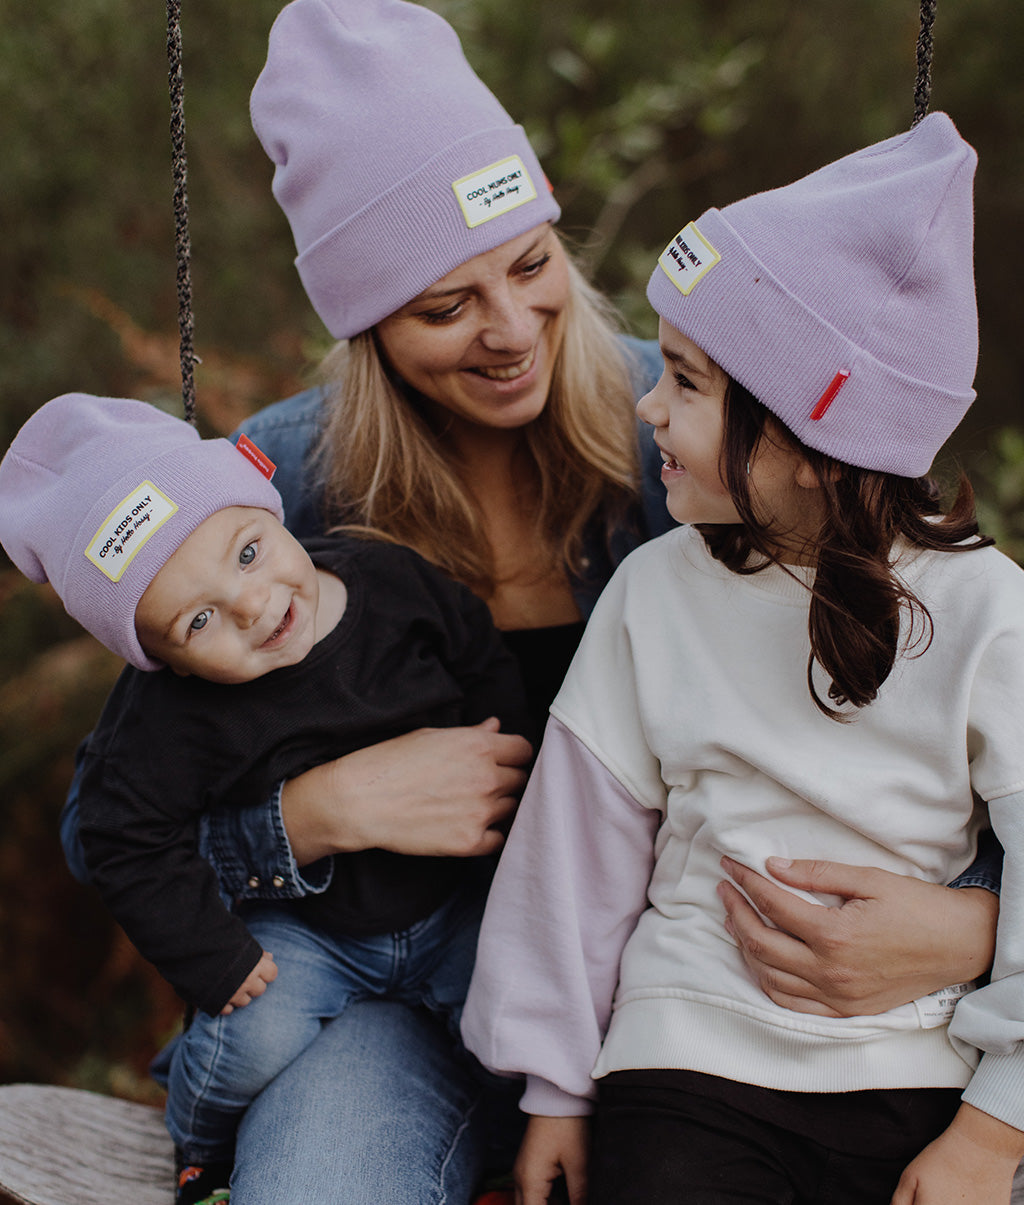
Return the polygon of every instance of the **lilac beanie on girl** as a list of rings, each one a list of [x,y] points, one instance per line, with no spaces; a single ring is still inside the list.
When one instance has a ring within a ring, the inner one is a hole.
[[[849,155],[792,184],[707,212],[682,230],[663,253],[648,284],[648,298],[656,311],[759,399],[804,444],[852,465],[910,477],[922,476],[971,405],[978,350],[977,316],[973,270],[973,179],[977,156],[944,113],[933,113],[908,132]]]
[[[275,166],[273,191],[291,226],[297,251],[296,265],[310,301],[334,338],[348,338],[373,326],[461,264],[560,215],[550,188],[527,138],[468,65],[455,32],[438,14],[405,0],[292,0],[279,15],[271,30],[267,61],[250,98],[254,130]]]
[[[143,402],[71,393],[47,402],[20,430],[0,464],[0,542],[15,565],[33,582],[51,582],[69,614],[114,652],[141,670],[158,670],[163,664],[147,656],[135,633],[135,609],[144,592],[171,555],[206,518],[228,506],[263,508],[283,518],[280,496],[265,474],[227,439],[202,440],[192,426]]]

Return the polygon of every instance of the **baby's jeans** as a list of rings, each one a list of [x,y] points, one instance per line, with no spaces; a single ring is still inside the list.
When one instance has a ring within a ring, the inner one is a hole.
[[[197,1013],[173,1049],[168,1080],[166,1126],[187,1162],[231,1161],[238,1122],[253,1098],[317,1038],[324,1026],[357,1000],[386,998],[429,1010],[456,1033],[473,966],[483,898],[482,891],[471,889],[457,895],[424,920],[405,930],[372,937],[336,936],[314,928],[279,905],[258,905],[245,913],[250,932],[274,958],[279,974],[263,995],[226,1016]]]

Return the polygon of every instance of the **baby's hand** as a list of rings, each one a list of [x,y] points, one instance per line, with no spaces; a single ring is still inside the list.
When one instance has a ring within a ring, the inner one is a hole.
[[[265,951],[257,964],[221,1011],[221,1015],[228,1015],[237,1007],[244,1007],[257,997],[262,995],[278,975],[278,970],[271,954]]]

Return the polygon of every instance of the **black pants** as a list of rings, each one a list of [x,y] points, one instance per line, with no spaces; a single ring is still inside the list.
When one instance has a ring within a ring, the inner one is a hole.
[[[960,1089],[906,1089],[830,1094],[784,1092],[745,1085],[690,1071],[619,1071],[600,1080],[592,1137],[589,1205],[888,1205],[904,1167],[934,1138],[945,1129],[960,1104]]]

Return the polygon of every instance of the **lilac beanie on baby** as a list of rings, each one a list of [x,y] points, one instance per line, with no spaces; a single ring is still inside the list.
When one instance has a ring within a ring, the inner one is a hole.
[[[801,442],[846,463],[909,477],[922,476],[972,403],[978,344],[973,265],[973,180],[977,157],[945,113],[932,113],[910,131],[847,156],[790,185],[708,211],[681,231],[661,256],[647,288],[654,309],[770,409]]]
[[[559,216],[559,210],[528,139],[468,65],[455,32],[440,16],[421,5],[398,0],[294,0],[281,11],[271,30],[267,61],[251,95],[252,126],[275,167],[273,191],[291,225],[297,252],[296,265],[309,299],[334,338],[348,338],[375,325],[462,263]]]
[[[33,582],[51,582],[69,614],[107,647],[141,670],[162,668],[140,647],[135,630],[135,611],[141,597],[160,569],[191,532],[215,512],[229,506],[257,507],[283,517],[280,497],[262,468],[256,468],[257,450],[249,460],[227,439],[202,440],[194,428],[144,402],[71,393],[51,400],[32,416],[20,430],[0,464],[0,542],[15,565]]]

